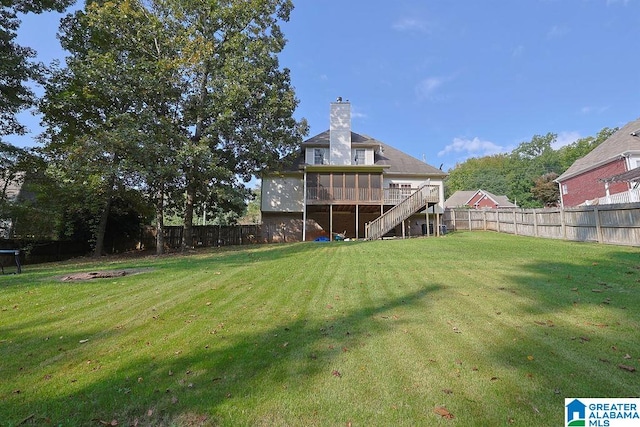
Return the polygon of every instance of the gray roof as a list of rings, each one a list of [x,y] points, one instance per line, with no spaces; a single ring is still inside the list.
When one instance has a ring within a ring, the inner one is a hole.
[[[362,147],[369,147],[382,148],[382,152],[378,149],[375,150],[374,164],[378,166],[385,166],[385,174],[405,174],[428,175],[445,178],[447,173],[407,154],[389,145],[369,136],[351,132],[351,142],[353,148]],[[304,148],[316,146],[318,147],[329,146],[329,139],[330,131],[328,130],[306,140],[302,144],[302,151],[296,160],[293,165],[293,169],[297,169],[304,164]]]
[[[467,206],[469,202],[477,193],[481,193],[492,200],[498,207],[505,208],[514,208],[518,206],[509,201],[507,196],[499,196],[484,190],[480,189],[478,190],[466,191],[458,190],[444,202],[444,207],[458,207]]]
[[[599,166],[615,160],[625,153],[635,151],[640,152],[640,118],[627,124],[616,132],[585,156],[577,160],[561,175],[555,180],[559,182],[588,171]]]
[[[477,190],[467,191],[462,190],[458,190],[447,199],[444,202],[444,206],[445,208],[449,207],[453,208],[454,207],[459,207],[466,206],[468,201],[477,193]]]

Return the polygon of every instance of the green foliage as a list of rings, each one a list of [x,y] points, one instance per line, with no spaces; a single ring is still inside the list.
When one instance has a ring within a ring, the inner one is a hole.
[[[619,128],[608,128],[604,127],[594,138],[592,136],[580,139],[557,150],[557,155],[559,156],[560,168],[563,172],[570,167],[576,160],[583,157],[615,133]]]
[[[18,45],[15,41],[20,23],[17,13],[41,13],[48,10],[62,11],[65,7],[73,3],[73,0],[51,0],[29,1],[22,0],[20,1],[4,1],[0,3],[0,94],[0,136],[16,133],[23,134],[26,129],[16,120],[16,114],[24,109],[33,105],[35,99],[33,91],[25,84],[30,80],[39,80],[43,69],[42,65],[32,61],[36,54],[34,50],[28,47]]]
[[[553,172],[552,172],[543,175],[535,179],[534,186],[531,190],[531,192],[535,199],[543,203],[544,207],[552,207],[558,205],[560,198],[558,184],[554,181],[559,175]]]
[[[446,198],[458,190],[473,190],[482,189],[498,195],[505,195],[520,207],[529,208],[555,205],[559,198],[557,184],[552,181],[567,169],[576,160],[587,154],[614,133],[618,129],[603,128],[596,137],[583,138],[556,150],[552,147],[558,137],[554,134],[536,135],[529,141],[523,142],[510,153],[469,159],[449,171],[449,176],[445,182]]]
[[[277,56],[286,44],[278,23],[288,20],[293,5],[290,0],[273,0],[253,2],[232,2],[176,0],[119,0],[112,2],[88,2],[85,11],[79,11],[63,21],[61,39],[63,47],[70,53],[66,67],[52,72],[41,107],[48,127],[45,153],[65,179],[76,183],[100,202],[95,203],[96,235],[99,242],[110,201],[120,192],[133,188],[143,191],[150,203],[156,206],[156,223],[162,228],[164,210],[184,214],[185,236],[189,235],[195,207],[213,212],[217,217],[233,211],[224,221],[232,221],[242,209],[246,191],[238,179],[247,181],[266,167],[274,164],[297,148],[307,130],[306,121],[297,122],[292,115],[297,105],[288,70],[280,69]]]
[[[244,224],[257,224],[261,222],[261,190],[260,186],[258,186],[251,190],[251,195],[249,200],[247,204],[246,210],[243,215],[243,217],[239,219],[239,223]]]
[[[509,172],[509,157],[504,154],[496,154],[498,155],[487,156],[479,158],[471,158],[462,163],[457,164],[455,168],[449,171],[449,176],[445,182],[446,194],[447,198],[456,191],[461,190],[473,190],[482,189],[497,195],[507,194],[509,187],[507,176]]]

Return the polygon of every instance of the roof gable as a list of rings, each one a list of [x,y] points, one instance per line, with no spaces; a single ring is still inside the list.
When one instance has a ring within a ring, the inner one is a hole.
[[[455,207],[470,206],[470,203],[476,196],[481,195],[479,201],[484,198],[488,198],[497,206],[504,208],[517,207],[517,206],[508,200],[507,196],[498,196],[485,190],[479,189],[480,190],[463,191],[461,190],[457,191],[444,202],[444,207]]]
[[[447,173],[407,154],[389,145],[369,136],[351,132],[351,138],[352,148],[367,147],[371,147],[375,148],[374,155],[374,166],[385,166],[385,173],[392,174],[405,174],[430,175],[443,178],[447,176]],[[294,165],[296,169],[304,164],[304,149],[310,147],[329,147],[329,141],[330,131],[327,130],[304,141],[301,146],[302,152]]]
[[[633,151],[640,152],[640,118],[626,124],[626,125],[620,129],[582,158],[578,159],[560,176],[555,180],[559,182],[588,171],[597,167],[615,160],[624,154]]]

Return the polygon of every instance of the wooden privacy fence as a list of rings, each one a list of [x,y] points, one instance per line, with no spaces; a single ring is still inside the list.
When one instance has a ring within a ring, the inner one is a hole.
[[[585,206],[562,209],[560,208],[503,210],[497,209],[484,210],[464,209],[446,209],[444,215],[444,221],[448,230],[477,230],[494,231],[518,235],[622,245],[640,246],[640,203],[629,204]]]
[[[211,247],[263,243],[261,235],[261,225],[241,225],[225,226],[212,225],[208,226],[193,226],[193,247]],[[165,226],[165,246],[172,248],[178,248],[182,245],[183,230],[183,226]]]

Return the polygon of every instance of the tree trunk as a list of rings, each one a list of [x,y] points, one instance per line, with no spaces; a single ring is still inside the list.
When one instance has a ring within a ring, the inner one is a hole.
[[[95,236],[96,236],[96,242],[93,255],[94,258],[97,258],[103,255],[104,249],[104,239],[106,231],[108,219],[112,202],[112,191],[108,191],[104,207],[103,207],[98,225]]]
[[[185,207],[183,219],[184,219],[182,246],[183,251],[193,247],[193,216],[196,194],[196,186],[193,181],[193,173],[190,177],[187,171],[187,181]],[[202,138],[204,113],[203,110],[206,98],[208,93],[207,88],[209,74],[211,65],[210,61],[206,61],[203,72],[200,84],[198,105],[197,109],[198,113],[196,119],[194,134],[191,139],[193,143],[197,145]]]
[[[104,204],[96,231],[95,235],[96,241],[93,256],[95,258],[102,256],[104,249],[104,239],[106,231],[108,219],[109,216],[114,194],[115,193],[114,189],[116,182],[116,175],[112,172],[108,178],[108,182],[105,191],[105,199]],[[119,163],[119,156],[115,153],[112,162],[112,168]]]
[[[195,189],[193,185],[187,185],[186,191],[184,217],[184,223],[182,245],[182,250],[184,251],[188,249],[193,247],[193,213],[194,211]]]
[[[161,188],[158,192],[156,204],[156,254],[161,256],[164,252],[164,226],[163,222],[164,194]]]

